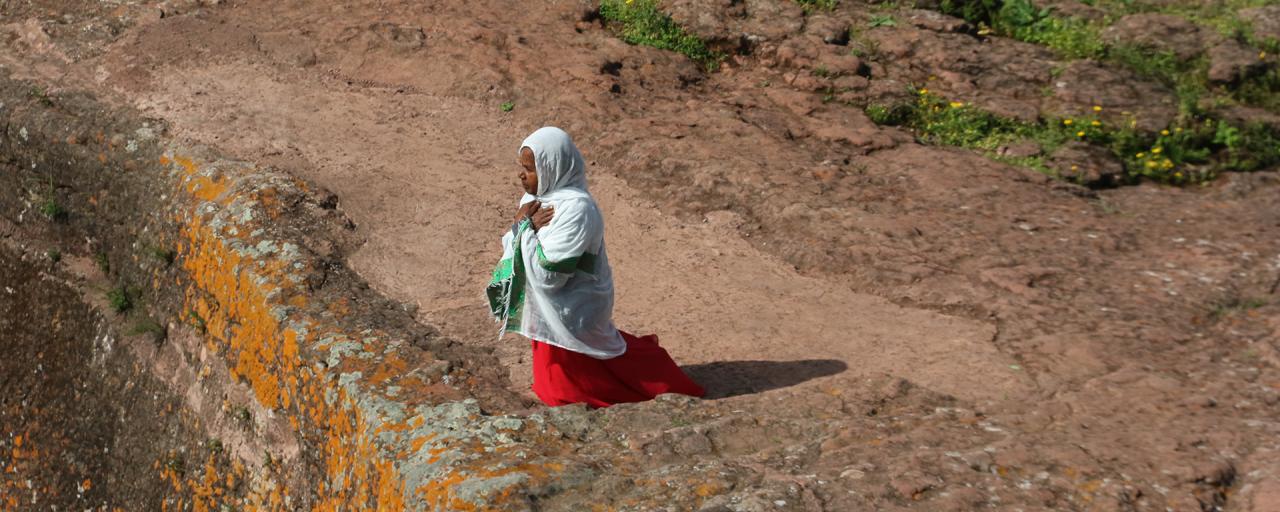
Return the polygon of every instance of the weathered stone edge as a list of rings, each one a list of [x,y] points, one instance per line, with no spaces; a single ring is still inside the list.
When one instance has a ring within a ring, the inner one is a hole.
[[[80,94],[47,97],[30,83],[0,76],[0,151],[34,181],[48,175],[59,193],[86,211],[69,225],[100,245],[114,262],[131,262],[116,271],[168,314],[201,328],[207,349],[222,355],[232,375],[251,387],[260,405],[288,418],[306,455],[309,489],[290,489],[263,501],[270,508],[430,510],[528,508],[528,496],[562,486],[567,475],[581,476],[588,470],[556,455],[569,452],[566,442],[542,417],[491,416],[485,409],[504,402],[505,389],[467,370],[495,362],[464,350],[450,350],[448,341],[414,332],[412,320],[316,246],[341,245],[334,232],[337,223],[302,180],[256,164],[224,158],[211,148],[172,141],[162,124]],[[137,251],[141,237],[172,246],[177,255],[171,268],[144,264]],[[14,191],[0,191],[5,201],[30,201]],[[415,337],[428,336],[427,350],[414,345]]]

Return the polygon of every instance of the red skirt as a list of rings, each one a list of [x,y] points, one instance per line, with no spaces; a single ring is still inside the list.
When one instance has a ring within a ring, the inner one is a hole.
[[[656,335],[640,337],[619,330],[628,346],[624,355],[609,359],[598,359],[532,339],[533,390],[544,403],[552,407],[584,402],[592,407],[606,407],[618,403],[647,401],[663,393],[678,393],[698,397],[704,396],[704,389],[685,375],[665,350],[659,346]]]

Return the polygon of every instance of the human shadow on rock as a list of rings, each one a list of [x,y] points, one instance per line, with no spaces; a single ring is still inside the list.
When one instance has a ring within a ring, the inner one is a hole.
[[[846,362],[830,359],[812,359],[791,361],[727,361],[690,365],[683,368],[687,375],[706,389],[706,399],[716,399],[761,392],[795,385],[813,379],[840,373],[848,369]]]

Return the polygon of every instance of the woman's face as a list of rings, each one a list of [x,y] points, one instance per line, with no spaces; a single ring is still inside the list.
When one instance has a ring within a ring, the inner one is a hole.
[[[527,147],[525,147],[520,150],[518,161],[520,169],[518,176],[525,192],[532,195],[536,195],[538,187],[538,180],[533,150]]]

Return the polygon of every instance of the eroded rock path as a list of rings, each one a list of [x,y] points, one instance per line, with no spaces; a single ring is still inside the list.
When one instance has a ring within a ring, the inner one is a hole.
[[[252,158],[277,161],[334,192],[369,240],[349,259],[354,268],[389,295],[421,309],[422,319],[469,343],[492,343],[494,331],[477,295],[496,256],[496,236],[505,226],[514,200],[512,146],[522,138],[520,125],[486,105],[470,100],[382,90],[352,89],[318,78],[313,83],[290,81],[263,67],[224,65],[172,73],[161,80],[161,91],[146,100],[182,134]],[[1007,367],[1015,361],[995,351],[993,325],[897,304],[807,275],[743,242],[733,229],[731,213],[702,223],[670,217],[603,169],[594,169],[593,190],[608,214],[608,237],[619,280],[617,322],[625,328],[658,333],[678,360],[687,365],[765,361],[779,363],[738,374],[719,372],[707,385],[720,394],[737,394],[763,382],[793,381],[793,371],[821,376],[848,370],[863,376],[890,372],[944,393],[973,399],[1022,394],[1030,382]],[[529,382],[525,341],[509,337],[496,344],[517,385]]]
[[[1280,188],[1273,172],[1229,175],[1203,189],[1143,185],[1098,193],[963,151],[919,145],[903,130],[875,126],[860,110],[822,101],[825,84],[806,71],[821,62],[854,98],[902,95],[909,81],[936,73],[953,93],[1012,117],[1034,117],[1042,107],[1071,113],[1095,101],[1079,88],[1038,97],[1053,72],[1052,56],[1030,45],[997,39],[989,44],[960,30],[957,20],[923,11],[898,13],[907,23],[869,33],[896,62],[851,61],[846,48],[823,38],[867,17],[871,5],[808,17],[789,2],[746,2],[751,31],[765,40],[711,76],[678,55],[622,44],[592,18],[586,4],[536,4],[519,12],[490,1],[428,6],[368,1],[333,9],[307,2],[172,7],[160,18],[148,6],[134,6],[132,24],[110,36],[87,30],[40,36],[37,12],[6,20],[10,47],[29,51],[2,55],[13,71],[63,88],[90,87],[165,119],[175,134],[219,147],[241,158],[278,165],[333,192],[365,242],[345,257],[374,287],[417,310],[421,320],[466,343],[492,346],[509,369],[514,389],[528,387],[527,346],[514,338],[495,342],[479,296],[515,200],[513,146],[537,125],[558,124],[576,135],[590,162],[593,192],[606,210],[610,248],[620,291],[615,319],[623,328],[661,334],[665,346],[725,401],[679,405],[680,417],[659,416],[640,405],[593,418],[636,435],[624,444],[638,468],[705,460],[721,472],[714,491],[724,506],[746,503],[831,510],[912,508],[1181,509],[1222,507],[1230,494],[1250,486],[1242,505],[1261,509],[1274,463],[1278,422],[1277,280],[1280,273]],[[1115,101],[1158,117],[1170,115],[1167,94],[1118,72],[1075,62],[1066,76],[1103,75]],[[626,496],[624,476],[596,483],[607,496]],[[1018,59],[1010,69],[991,66],[1001,56]]]

